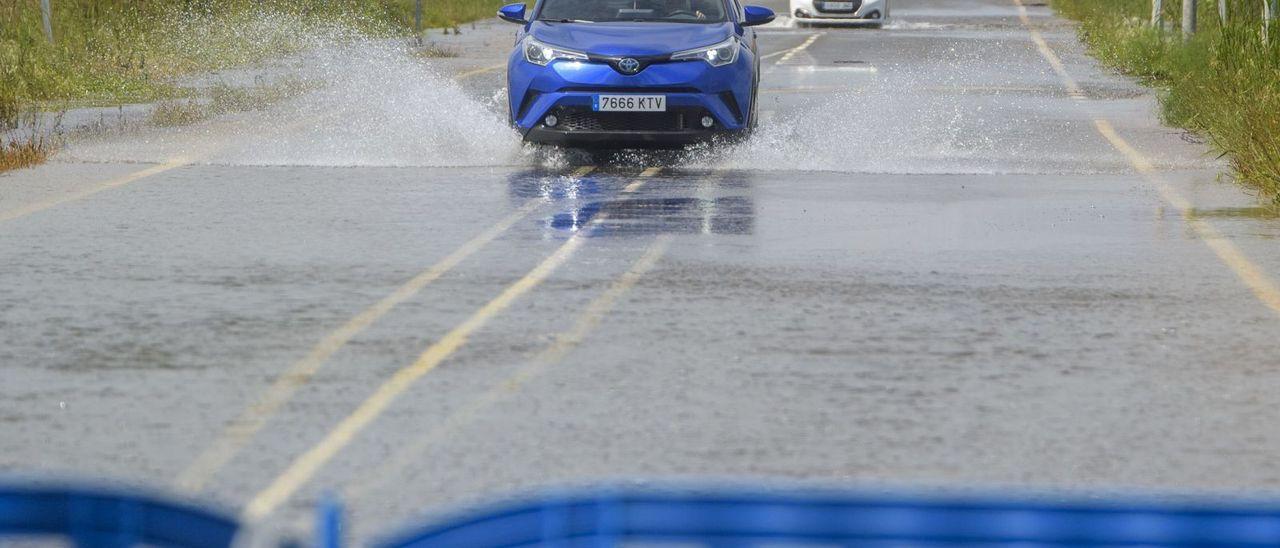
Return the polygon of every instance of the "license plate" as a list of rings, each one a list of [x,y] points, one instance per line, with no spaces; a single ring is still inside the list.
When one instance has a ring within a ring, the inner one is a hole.
[[[831,2],[829,1],[824,3],[823,7],[827,10],[837,11],[842,10],[849,11],[853,10],[853,2]]]
[[[596,95],[593,99],[593,110],[603,112],[613,111],[634,112],[666,112],[666,97],[662,95]]]

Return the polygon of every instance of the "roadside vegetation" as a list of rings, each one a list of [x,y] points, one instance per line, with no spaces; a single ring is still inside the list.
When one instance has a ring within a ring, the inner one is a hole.
[[[1165,0],[1164,30],[1150,26],[1151,0],[1053,0],[1055,10],[1080,22],[1080,33],[1092,52],[1105,63],[1160,89],[1163,117],[1167,123],[1187,128],[1205,136],[1216,149],[1228,157],[1238,180],[1256,189],[1262,199],[1280,208],[1280,20],[1271,25],[1269,41],[1263,32],[1263,0],[1229,0],[1227,22],[1220,20],[1215,0],[1199,1],[1198,32],[1188,41],[1179,34],[1181,1]]]
[[[304,50],[320,43],[353,38],[407,36],[413,32],[414,0],[73,0],[51,0],[53,43],[44,34],[39,0],[1,0],[0,5],[0,141],[0,170],[11,165],[10,156],[32,157],[28,150],[37,143],[25,143],[14,134],[25,114],[38,111],[56,111],[75,106],[163,101],[168,113],[157,113],[157,118],[175,121],[185,118],[178,104],[202,106],[192,120],[217,112],[207,108],[174,82],[183,75],[240,66]],[[460,23],[494,15],[502,0],[426,0],[423,19],[424,28],[456,27]],[[257,90],[257,96],[270,95],[272,90]]]
[[[194,97],[158,101],[148,120],[155,126],[168,127],[187,125],[220,115],[232,113],[260,110],[284,100],[299,96],[315,88],[314,84],[298,79],[287,79],[276,84],[248,87],[235,87],[223,84],[216,85],[207,92],[207,99]]]
[[[0,138],[0,172],[21,168],[43,163],[53,151],[53,144],[45,137],[38,132],[33,131],[31,134],[20,137],[14,137]]]

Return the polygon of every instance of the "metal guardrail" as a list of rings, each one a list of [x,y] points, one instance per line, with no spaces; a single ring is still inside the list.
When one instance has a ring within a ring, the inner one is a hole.
[[[13,487],[0,485],[0,538],[18,536],[63,537],[79,547],[111,548],[140,545],[189,548],[220,548],[230,546],[241,525],[233,518],[213,512],[147,495],[93,488],[53,486],[49,487],[31,486]]]
[[[1181,0],[1181,30],[1183,38],[1191,38],[1197,31],[1198,0]],[[1261,13],[1262,35],[1264,41],[1269,40],[1271,26],[1280,15],[1280,0],[1260,0],[1262,9]],[[1152,4],[1150,24],[1157,29],[1164,29],[1164,0],[1151,0]],[[1228,24],[1229,17],[1239,17],[1230,14],[1228,9],[1229,5],[1228,0],[1217,0],[1217,12],[1219,23],[1224,26]]]

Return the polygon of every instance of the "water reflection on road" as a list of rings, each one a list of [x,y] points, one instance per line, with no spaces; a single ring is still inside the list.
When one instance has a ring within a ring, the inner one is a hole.
[[[752,234],[755,228],[755,204],[752,194],[753,186],[750,174],[745,172],[665,172],[649,179],[639,192],[627,194],[621,190],[636,177],[624,173],[599,172],[580,177],[549,174],[543,170],[527,170],[514,173],[508,177],[508,191],[513,201],[521,202],[533,198],[543,198],[554,204],[548,214],[539,219],[546,236],[558,237],[584,229],[595,220],[601,220],[592,227],[589,236],[620,236],[666,234],[708,234],[737,235]]]

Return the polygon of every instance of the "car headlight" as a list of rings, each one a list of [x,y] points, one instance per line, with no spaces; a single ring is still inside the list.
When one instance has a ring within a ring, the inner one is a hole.
[[[671,56],[671,60],[682,60],[701,59],[716,67],[730,64],[736,61],[740,47],[738,40],[733,36],[724,41],[710,46],[677,52]]]
[[[522,46],[525,58],[529,62],[537,65],[544,66],[557,59],[580,60],[587,60],[588,56],[583,53],[564,49],[546,44],[529,37],[526,37]]]

